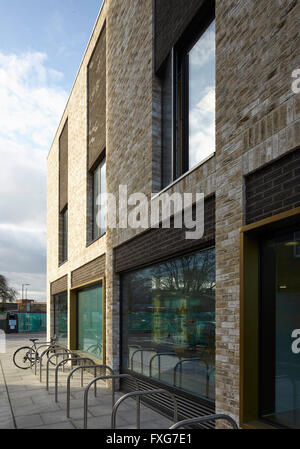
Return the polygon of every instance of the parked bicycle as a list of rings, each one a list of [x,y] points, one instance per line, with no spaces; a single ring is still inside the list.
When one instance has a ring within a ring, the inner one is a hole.
[[[90,353],[91,353],[100,359],[102,356],[102,344],[100,343],[96,343],[98,344],[94,344],[89,347],[88,346],[87,352]]]
[[[28,340],[32,342],[32,346],[25,346],[20,348],[16,350],[13,356],[13,361],[16,366],[21,369],[29,369],[38,362],[43,354],[45,354],[47,359],[52,355],[59,352],[59,353],[63,352],[67,353],[65,358],[67,358],[69,353],[67,349],[58,346],[56,337],[52,337],[50,342],[44,342],[36,343],[40,340],[36,338],[30,339]],[[56,365],[55,357],[50,360],[51,365]]]

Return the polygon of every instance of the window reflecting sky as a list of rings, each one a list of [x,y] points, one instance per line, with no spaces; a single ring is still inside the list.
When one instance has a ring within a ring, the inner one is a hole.
[[[205,158],[215,151],[215,21],[214,21],[191,50],[189,54],[189,168],[191,168]]]

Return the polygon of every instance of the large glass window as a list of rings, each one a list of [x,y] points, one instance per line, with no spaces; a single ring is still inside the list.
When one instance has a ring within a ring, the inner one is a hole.
[[[54,334],[56,335],[58,342],[66,346],[67,346],[68,342],[68,309],[67,292],[65,292],[54,296]]]
[[[203,161],[215,152],[215,77],[216,63],[215,40],[215,21],[214,19],[196,40],[190,37],[185,39],[176,46],[167,60],[162,70],[162,188],[174,180]]]
[[[260,335],[260,413],[262,417],[284,426],[300,428],[300,226],[270,239],[269,236],[263,241],[261,251],[261,312]]]
[[[106,190],[106,163],[104,158],[95,170],[93,174],[93,240],[98,238],[105,233],[106,227],[106,211],[105,202],[103,196],[101,199],[101,194],[105,194]]]
[[[84,352],[94,355],[101,360],[103,355],[103,293],[102,284],[96,287],[79,290],[77,294],[78,302],[78,308],[77,312],[78,316],[78,349]]]
[[[199,396],[213,400],[215,396],[215,252],[213,248],[198,253],[182,257],[126,274],[122,275],[122,367]]]

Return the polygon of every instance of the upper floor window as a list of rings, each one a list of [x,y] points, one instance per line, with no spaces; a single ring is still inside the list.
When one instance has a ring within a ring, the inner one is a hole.
[[[61,264],[68,260],[68,208],[66,207],[60,214],[60,246],[59,263]]]
[[[102,195],[106,193],[106,161],[107,160],[103,159],[96,168],[93,173],[93,240],[98,238],[105,233],[106,229],[106,212],[105,197]]]
[[[163,174],[162,184],[163,188],[215,152],[215,24],[215,20],[212,20],[201,35],[184,37],[174,48],[164,68],[162,92],[162,115],[163,119],[162,134],[163,147],[162,168]]]

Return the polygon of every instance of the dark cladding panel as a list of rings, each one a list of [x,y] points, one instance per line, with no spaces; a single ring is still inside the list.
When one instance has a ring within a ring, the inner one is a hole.
[[[155,0],[155,67],[157,71],[170,52],[172,47],[179,39],[184,31],[199,11],[201,7],[205,2],[205,0]]]
[[[106,32],[104,28],[101,32],[88,66],[88,168],[91,169],[93,165],[105,148],[106,144]]]
[[[81,285],[95,280],[105,276],[106,256],[105,254],[79,268],[75,270],[71,273],[71,283],[72,287],[76,287]]]
[[[198,240],[187,240],[185,234],[186,228],[179,229],[172,227],[168,229],[158,228],[151,229],[115,249],[116,272],[126,271],[138,268],[142,266],[158,262],[165,259],[173,257],[181,253],[185,253],[207,247],[214,243],[215,235],[215,196],[205,199],[204,210],[204,235],[202,239]]]
[[[68,202],[68,119],[65,124],[59,139],[59,210],[60,212],[64,209]]]
[[[68,290],[68,280],[67,275],[66,275],[61,278],[56,280],[57,281],[52,282],[50,287],[51,291],[51,295],[59,294]]]

